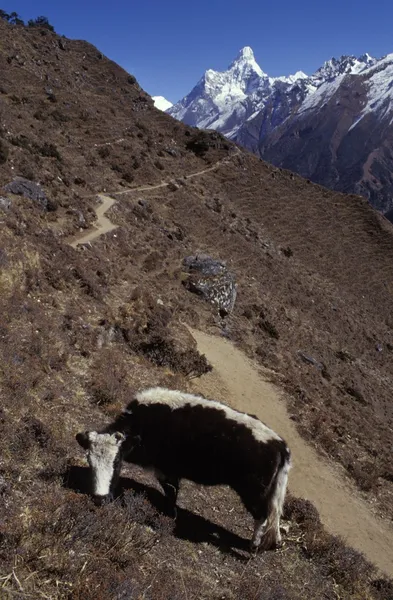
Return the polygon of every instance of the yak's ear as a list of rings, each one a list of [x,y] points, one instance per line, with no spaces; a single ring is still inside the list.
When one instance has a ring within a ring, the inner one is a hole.
[[[87,432],[83,432],[76,434],[76,440],[82,448],[86,450],[90,447],[89,432],[85,431]]]
[[[121,443],[125,440],[125,436],[124,433],[120,432],[116,432],[115,431],[114,436],[117,442]]]

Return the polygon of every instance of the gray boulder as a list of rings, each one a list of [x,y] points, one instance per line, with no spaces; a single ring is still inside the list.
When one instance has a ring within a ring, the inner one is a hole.
[[[22,177],[15,177],[14,181],[11,182],[4,186],[5,191],[18,195],[21,195],[34,201],[40,205],[43,209],[48,211],[55,210],[55,204],[47,198],[45,192],[39,184],[31,181]]]
[[[207,255],[197,255],[195,256],[189,256],[184,259],[182,264],[183,276],[183,284],[186,289],[201,296],[205,300],[217,308],[221,316],[225,316],[233,310],[236,299],[236,283],[234,274],[229,271],[224,263]]]
[[[11,205],[11,201],[9,198],[3,197],[0,196],[0,210],[5,210],[9,209]]]

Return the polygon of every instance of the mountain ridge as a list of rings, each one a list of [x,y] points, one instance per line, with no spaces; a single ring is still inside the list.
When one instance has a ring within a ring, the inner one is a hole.
[[[377,59],[366,53],[358,57],[346,55],[328,60],[313,74],[308,76],[301,72],[294,76],[271,78],[258,67],[251,49],[245,48],[231,64],[228,70],[222,73],[209,70],[187,96],[167,111],[174,117],[194,126],[215,129],[277,166],[292,170],[316,182],[341,191],[358,193],[367,197],[372,205],[382,212],[388,212],[393,206],[392,152],[393,94],[390,85],[393,75],[393,54]],[[244,70],[235,69],[240,59]],[[248,70],[243,66],[248,60]]]

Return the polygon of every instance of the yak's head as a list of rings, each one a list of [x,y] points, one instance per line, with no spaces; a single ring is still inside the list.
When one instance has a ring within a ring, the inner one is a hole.
[[[117,482],[120,473],[122,456],[121,455],[121,447],[125,438],[124,434],[119,432],[111,433],[100,433],[93,431],[76,434],[76,439],[81,446],[87,451],[87,458],[91,469],[92,491],[94,501],[98,506],[113,499],[113,492]]]

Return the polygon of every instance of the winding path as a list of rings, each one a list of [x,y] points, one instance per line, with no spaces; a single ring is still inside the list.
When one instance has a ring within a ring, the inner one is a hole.
[[[77,245],[89,243],[99,236],[109,232],[117,228],[117,225],[114,224],[104,215],[112,206],[116,201],[114,198],[102,194],[98,194],[98,198],[101,200],[101,204],[95,209],[97,219],[93,227],[88,230],[87,232],[73,238],[69,243],[73,248],[77,248]]]
[[[294,495],[308,499],[317,507],[322,521],[330,532],[341,536],[351,546],[360,551],[383,572],[393,577],[393,528],[372,513],[367,503],[363,501],[354,485],[345,480],[337,468],[321,458],[311,446],[300,436],[289,416],[278,388],[266,380],[253,362],[227,340],[190,329],[200,352],[205,355],[214,368],[210,373],[192,381],[195,391],[222,400],[240,410],[251,414],[255,414],[286,439],[292,451],[293,465],[289,478],[289,488]]]
[[[96,220],[92,227],[85,232],[79,234],[73,237],[68,243],[74,248],[91,242],[100,236],[113,230],[117,227],[104,215],[116,202],[114,196],[118,196],[133,193],[147,192],[170,186],[176,184],[176,178],[172,178],[155,185],[144,185],[115,192],[111,192],[107,194],[99,193],[97,196],[101,202],[95,209],[96,215]],[[218,169],[220,165],[229,161],[231,157],[227,157],[217,162],[212,166],[204,169],[184,176],[185,180],[201,176],[207,173]]]

